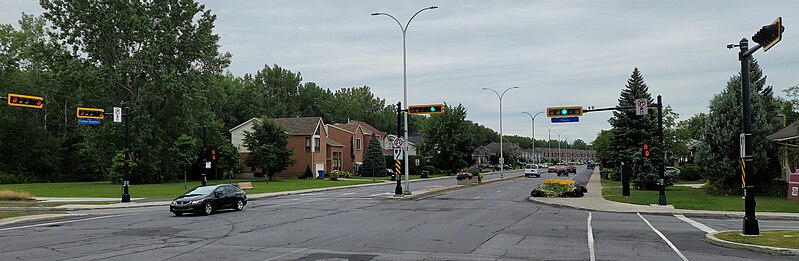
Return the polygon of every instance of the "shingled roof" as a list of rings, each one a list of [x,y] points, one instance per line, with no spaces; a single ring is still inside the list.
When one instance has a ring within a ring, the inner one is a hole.
[[[355,120],[351,120],[347,123],[350,124],[355,124],[360,126],[363,130],[365,135],[370,135],[374,133],[379,136],[384,137],[385,137],[386,133],[379,130],[365,122]]]
[[[797,121],[771,135],[767,136],[767,140],[768,139],[775,141],[783,141],[795,139],[799,138],[799,121]]]
[[[271,120],[275,122],[284,128],[289,135],[296,136],[305,136],[314,135],[315,132],[321,120],[321,117],[300,117],[296,118],[272,118]]]

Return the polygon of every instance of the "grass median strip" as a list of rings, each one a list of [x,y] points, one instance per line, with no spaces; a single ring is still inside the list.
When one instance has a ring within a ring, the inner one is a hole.
[[[43,212],[39,211],[0,211],[0,219],[22,216],[41,214],[64,214],[64,212],[57,212],[47,211]]]
[[[750,244],[754,245],[784,248],[799,249],[799,230],[772,230],[770,231],[761,231],[761,236],[742,236],[739,231],[724,232],[716,234],[715,237],[719,239],[739,243]]]
[[[679,209],[709,210],[726,211],[743,211],[744,207],[744,203],[740,195],[715,195],[706,193],[706,189],[702,188],[694,188],[678,186],[671,186],[666,189],[666,193],[667,203]],[[616,181],[602,180],[602,194],[605,199],[619,202],[645,205],[658,204],[658,191],[637,190],[631,189],[631,196],[621,196],[621,181]],[[799,204],[784,197],[774,197],[756,196],[757,207],[757,211],[772,212],[799,213]]]
[[[0,185],[0,190],[26,191],[36,197],[61,197],[84,198],[116,198],[121,196],[122,186],[108,182],[70,182],[68,183],[40,183],[18,184],[6,184]],[[294,179],[271,181],[267,182],[261,179],[234,180],[210,180],[207,184],[236,184],[240,182],[252,182],[254,189],[245,191],[249,194],[290,191],[308,189],[333,187],[372,183],[372,180],[344,180],[334,181],[318,179],[310,179],[306,180]],[[173,198],[187,192],[182,182],[155,184],[130,184],[130,195],[135,198]],[[189,189],[200,185],[200,181],[191,181],[185,186]]]

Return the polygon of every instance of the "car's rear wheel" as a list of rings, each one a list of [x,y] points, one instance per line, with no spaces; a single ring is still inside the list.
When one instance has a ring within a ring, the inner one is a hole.
[[[204,209],[202,213],[202,214],[207,215],[209,215],[213,213],[213,207],[211,203],[210,202],[206,202],[204,205]]]
[[[244,204],[243,200],[239,199],[238,198],[236,205],[234,207],[235,210],[238,211],[239,211],[243,210]]]

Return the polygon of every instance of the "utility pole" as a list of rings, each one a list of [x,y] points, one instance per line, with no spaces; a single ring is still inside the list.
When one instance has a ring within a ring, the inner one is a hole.
[[[662,206],[666,206],[667,204],[665,193],[665,168],[664,164],[665,158],[665,147],[663,133],[663,126],[662,107],[663,107],[661,95],[658,95],[657,98],[658,107],[657,105],[658,113],[658,126],[659,145],[658,150],[659,172],[659,179],[660,183],[658,204]]]
[[[203,165],[202,170],[203,168],[202,177],[202,186],[206,186],[207,184],[207,169],[208,169],[207,165],[208,163],[206,150],[207,128],[206,126],[203,126],[202,131],[202,145],[201,152],[203,163]]]
[[[130,147],[129,136],[130,108],[125,106],[124,110],[125,110],[123,114],[125,127],[124,135],[125,140],[124,157],[124,172],[125,170],[123,181],[123,192],[121,202],[129,202],[131,201],[129,193],[129,155]]]
[[[400,160],[395,159],[396,163],[395,164],[395,168],[400,171],[395,174],[397,183],[395,190],[395,195],[401,196],[403,194],[403,190],[401,185],[402,175],[402,169],[400,169],[401,165]],[[402,106],[401,107],[402,102],[397,102],[397,139],[400,139],[402,132]],[[404,148],[400,148],[401,150]]]

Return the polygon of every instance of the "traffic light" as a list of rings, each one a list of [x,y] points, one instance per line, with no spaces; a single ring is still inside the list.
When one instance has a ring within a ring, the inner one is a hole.
[[[103,119],[105,114],[103,109],[95,108],[83,108],[79,107],[76,114],[78,119],[79,118],[99,119]]]
[[[649,145],[645,143],[643,145],[643,155],[644,157],[648,157],[650,156]]]
[[[778,17],[772,24],[764,26],[753,36],[752,35],[752,40],[762,46],[764,52],[773,46],[781,40],[781,35],[784,30],[781,21],[781,17]]]
[[[7,99],[8,105],[13,106],[25,107],[32,108],[36,108],[38,109],[43,108],[44,103],[44,99],[43,97],[15,94],[9,93]]]
[[[409,114],[439,114],[443,113],[444,104],[429,104],[427,105],[416,105],[408,106],[407,110]]]
[[[142,152],[138,150],[134,153],[134,161],[139,162],[141,160],[142,156]]]
[[[211,151],[211,159],[212,161],[216,161],[217,159],[217,154],[216,156],[215,151],[213,148]]]
[[[561,117],[582,116],[583,114],[583,110],[582,106],[571,106],[567,107],[553,107],[547,108],[547,116],[550,117]]]

